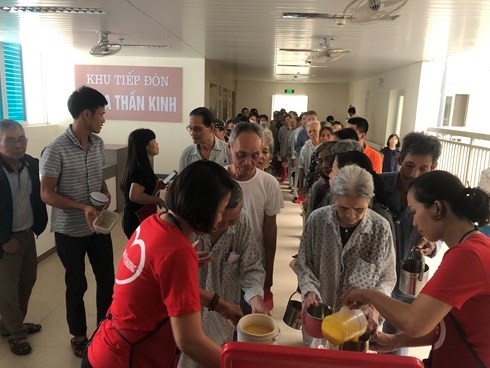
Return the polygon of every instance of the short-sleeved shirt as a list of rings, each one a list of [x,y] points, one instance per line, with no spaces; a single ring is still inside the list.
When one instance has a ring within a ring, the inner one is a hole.
[[[133,348],[133,367],[145,367],[168,368],[173,367],[176,351],[176,346],[169,320],[161,328],[157,327],[169,317],[177,317],[197,313],[201,309],[197,277],[198,267],[197,255],[190,242],[178,228],[162,220],[157,213],[141,223],[128,242],[118,268],[112,303],[109,311],[112,316],[112,320],[106,320],[102,323],[89,348],[89,361],[94,368],[114,367],[129,368],[130,347],[128,343],[121,338],[114,328],[115,326],[130,342],[135,342],[155,332]]]
[[[441,263],[434,275],[420,292],[453,306],[451,312],[461,328],[467,341],[485,364],[490,367],[490,341],[487,336],[490,328],[490,239],[481,233],[472,236],[460,243],[449,248],[444,255]],[[444,337],[441,333],[440,340],[433,346],[444,344]]]
[[[262,261],[264,258],[263,224],[265,216],[274,216],[280,213],[280,209],[284,206],[281,189],[277,180],[271,175],[257,168],[255,176],[246,181],[237,181],[242,189],[244,200],[244,208],[247,212],[250,218],[255,238],[262,251]]]
[[[231,161],[231,154],[229,149],[227,143],[215,137],[214,138],[214,145],[208,160],[215,162],[224,167],[230,165]],[[203,159],[199,152],[197,143],[187,147],[182,153],[179,166],[179,171],[181,171],[192,163]]]
[[[71,124],[64,133],[49,143],[42,154],[40,162],[40,172],[42,176],[57,178],[56,192],[60,195],[85,204],[90,204],[90,192],[100,192],[103,180],[103,168],[106,162],[105,150],[103,140],[95,134],[90,134],[88,150],[84,150],[75,136],[74,136]],[[52,207],[51,231],[74,237],[82,237],[91,235],[93,231],[89,228],[83,212],[79,210],[66,210]]]

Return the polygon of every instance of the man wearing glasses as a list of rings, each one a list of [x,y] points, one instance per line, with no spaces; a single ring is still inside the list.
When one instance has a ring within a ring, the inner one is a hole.
[[[23,322],[28,308],[29,298],[37,276],[37,255],[34,234],[40,235],[44,230],[48,221],[46,207],[40,196],[39,167],[38,160],[26,154],[27,140],[22,125],[12,120],[1,120],[0,125],[0,270],[0,335],[8,338],[9,346],[12,352],[17,355],[25,355],[31,353],[31,347],[26,338],[28,334],[40,331],[41,325]]]
[[[186,148],[183,152],[180,159],[179,172],[195,161],[203,160],[207,160],[215,162],[222,166],[228,166],[231,162],[231,156],[226,142],[220,140],[213,134],[216,127],[214,123],[214,118],[210,110],[204,107],[199,107],[190,112],[189,124],[186,128],[189,132],[194,143]]]

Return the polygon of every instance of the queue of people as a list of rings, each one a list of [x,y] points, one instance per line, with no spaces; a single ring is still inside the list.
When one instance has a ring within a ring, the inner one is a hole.
[[[387,144],[399,151],[389,165],[400,172],[381,173],[383,157],[364,141],[370,124],[350,107],[345,128],[331,116],[321,123],[313,110],[303,114],[275,112],[272,121],[254,109],[243,108],[239,117],[225,123],[214,118],[210,111],[202,106],[191,111],[187,128],[194,142],[181,154],[179,173],[167,188],[165,199],[159,197],[163,186],[155,174],[151,161],[160,152],[154,131],[138,128],[128,136],[128,159],[120,187],[125,199],[122,229],[129,239],[115,273],[111,235],[94,233],[93,222],[100,211],[109,207],[111,196],[101,174],[105,161],[104,143],[98,135],[105,121],[106,98],[93,88],[82,87],[72,93],[67,104],[74,122],[42,151],[39,168],[37,160],[26,154],[27,139],[21,124],[8,120],[0,121],[0,185],[4,188],[0,208],[5,215],[0,222],[0,282],[7,286],[0,289],[0,330],[15,355],[26,355],[32,351],[26,336],[40,331],[42,326],[24,321],[36,273],[35,234],[43,233],[47,222],[46,204],[52,206],[51,229],[55,234],[56,251],[65,269],[67,321],[73,353],[82,359],[82,367],[220,367],[220,346],[234,339],[234,327],[245,313],[269,313],[273,307],[274,262],[277,248],[277,217],[284,206],[280,180],[304,198],[305,222],[294,270],[302,297],[303,311],[321,302],[337,311],[345,304],[362,310],[367,317],[373,350],[406,354],[403,347],[433,344],[430,365],[437,368],[456,361],[458,366],[481,367],[490,365],[490,345],[484,335],[490,326],[490,319],[484,312],[490,305],[490,241],[474,227],[488,224],[490,217],[489,193],[479,189],[465,188],[456,177],[436,169],[442,146],[437,138],[420,133],[410,133],[401,140],[389,138]],[[437,253],[442,241],[450,247],[438,271],[415,299],[399,292],[400,264],[412,250],[430,257]],[[87,287],[84,256],[88,255],[97,283],[97,330],[88,335],[84,297]],[[109,201],[98,208],[90,204],[90,192],[102,192]],[[303,341],[309,346],[312,338],[303,332]]]

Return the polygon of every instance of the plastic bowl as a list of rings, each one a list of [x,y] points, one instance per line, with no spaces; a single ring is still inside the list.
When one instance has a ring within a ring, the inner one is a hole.
[[[100,212],[99,216],[95,219],[93,223],[94,229],[96,233],[107,234],[109,234],[112,229],[117,221],[118,217],[118,214],[114,212],[106,210],[104,210]]]
[[[91,192],[90,195],[90,200],[91,204],[97,207],[102,206],[104,206],[109,200],[109,198],[104,194],[100,192]]]

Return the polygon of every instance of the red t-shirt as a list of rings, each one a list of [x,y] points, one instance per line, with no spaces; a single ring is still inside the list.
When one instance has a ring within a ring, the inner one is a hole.
[[[364,150],[365,155],[369,158],[372,164],[373,168],[373,170],[377,173],[381,173],[382,171],[382,159],[380,153],[374,150],[365,143]]]
[[[472,236],[463,242],[452,247],[446,252],[437,271],[421,292],[437,299],[454,307],[451,312],[463,331],[467,341],[485,364],[490,367],[490,340],[488,336],[490,329],[490,239],[481,233]],[[436,341],[433,347],[443,346],[445,341]],[[448,353],[459,354],[453,348],[447,347]]]
[[[169,316],[174,317],[200,312],[200,301],[197,277],[197,255],[189,241],[179,229],[163,220],[156,214],[146,219],[134,233],[128,242],[118,267],[112,305],[109,311],[112,315],[112,320],[104,320],[88,349],[89,361],[94,368],[119,367],[129,367],[130,345],[116,332],[115,326],[127,340],[133,343],[154,332],[160,323]],[[150,337],[133,347],[132,359],[134,367],[172,367],[176,362],[176,347],[169,321]]]

